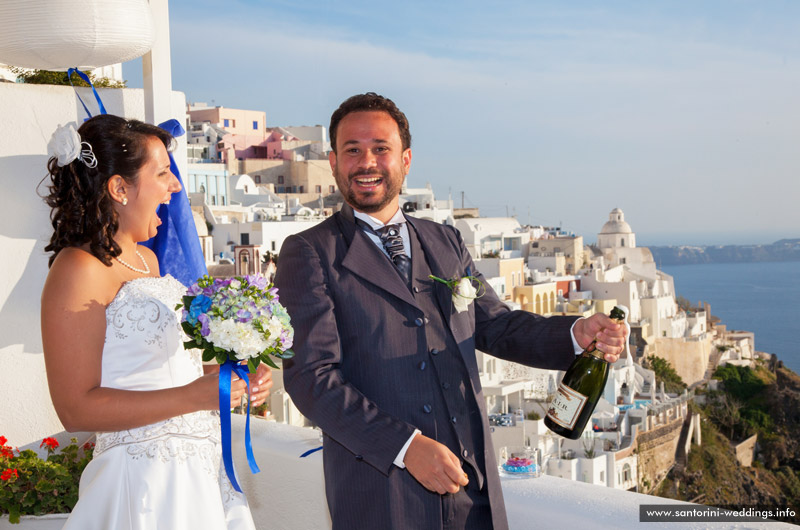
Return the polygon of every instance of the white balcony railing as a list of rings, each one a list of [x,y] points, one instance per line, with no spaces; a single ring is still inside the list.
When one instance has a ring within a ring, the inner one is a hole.
[[[266,530],[327,530],[331,528],[325,500],[321,450],[301,459],[301,454],[320,445],[318,431],[260,420],[251,421],[251,432],[256,459],[262,471],[255,476],[250,473],[244,457],[243,440],[244,417],[233,415],[234,440],[233,445],[240,483],[246,492],[258,528]],[[609,528],[628,529],[674,529],[676,523],[639,523],[639,505],[646,504],[697,506],[672,500],[548,476],[522,479],[502,477],[502,485],[511,530],[558,528],[574,528],[604,530]],[[715,529],[744,528],[733,523],[682,523],[678,525],[683,529]],[[745,523],[747,529],[797,528],[789,524],[770,522]]]

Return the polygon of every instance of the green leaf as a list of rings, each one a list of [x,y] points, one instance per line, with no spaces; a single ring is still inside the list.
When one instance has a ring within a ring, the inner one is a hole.
[[[215,357],[216,355],[214,351],[210,349],[205,349],[202,354],[202,358],[203,362],[208,362],[212,361]]]
[[[294,357],[294,352],[290,349],[289,349],[282,352],[276,352],[275,355],[280,358],[283,359],[290,359]]]
[[[226,352],[222,351],[223,352],[218,352],[216,355],[216,359],[219,364],[223,364],[228,360],[228,356]]]
[[[250,358],[247,363],[248,367],[250,373],[254,373],[256,372],[258,367],[261,362],[261,358],[255,357],[257,358]]]
[[[19,506],[15,505],[11,505],[13,506],[9,506],[9,522],[12,524],[20,524],[20,513]]]
[[[269,366],[275,369],[280,369],[274,362],[270,357],[267,357],[263,359],[263,362]]]

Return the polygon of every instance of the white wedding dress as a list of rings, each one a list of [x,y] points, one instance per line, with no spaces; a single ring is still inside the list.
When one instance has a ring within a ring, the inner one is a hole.
[[[255,529],[246,498],[232,488],[221,463],[219,415],[215,412],[203,411],[176,417],[147,426],[116,432],[97,433],[94,456],[81,476],[79,500],[63,529],[73,530],[118,530],[131,529],[142,530]],[[130,390],[155,390],[185,385],[203,374],[199,350],[184,350],[183,335],[175,308],[185,293],[185,287],[169,275],[161,278],[146,277],[126,282],[106,310],[107,327],[102,362],[102,386]]]

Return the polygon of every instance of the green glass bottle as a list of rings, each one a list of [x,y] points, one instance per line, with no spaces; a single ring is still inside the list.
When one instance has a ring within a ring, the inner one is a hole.
[[[544,422],[547,427],[554,432],[568,439],[576,439],[580,437],[594,410],[607,381],[609,370],[608,362],[604,360],[604,352],[597,349],[595,340],[576,358],[566,372],[550,405]],[[619,323],[623,323],[625,319],[625,311],[619,307],[614,307],[610,313],[610,317]]]

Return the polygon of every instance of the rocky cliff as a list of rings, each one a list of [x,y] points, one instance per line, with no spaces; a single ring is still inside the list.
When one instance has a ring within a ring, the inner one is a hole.
[[[649,247],[658,265],[677,265],[714,263],[793,261],[800,261],[800,239],[783,239],[767,245],[737,245],[715,246],[653,246]]]

